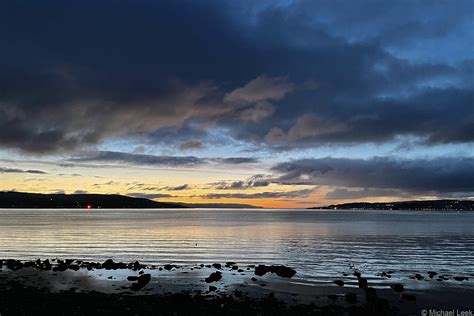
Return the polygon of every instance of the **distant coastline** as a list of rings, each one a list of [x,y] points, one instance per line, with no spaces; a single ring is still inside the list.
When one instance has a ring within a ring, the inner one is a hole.
[[[348,209],[357,210],[419,210],[428,211],[441,210],[464,211],[474,211],[474,201],[470,200],[426,200],[418,201],[413,201],[383,202],[375,202],[371,203],[367,202],[358,202],[338,204],[320,207],[312,207],[308,209],[319,209],[350,210]]]
[[[43,194],[20,192],[11,191],[9,192],[0,192],[0,208],[87,208],[165,208],[258,208],[260,207],[247,204],[232,204],[220,203],[198,204],[193,204],[169,202],[159,202],[143,198],[138,198],[121,195],[111,194]]]

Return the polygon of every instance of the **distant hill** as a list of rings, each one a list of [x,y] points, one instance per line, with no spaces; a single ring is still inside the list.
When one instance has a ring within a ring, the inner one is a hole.
[[[338,204],[321,207],[312,207],[309,209],[338,209],[345,210],[349,209],[362,210],[428,210],[465,210],[470,211],[474,210],[474,200],[423,200],[421,201],[411,201],[389,202],[377,202],[373,203],[365,202],[361,202]]]
[[[89,208],[176,208],[188,208],[185,205],[178,203],[158,202],[142,198],[136,198],[120,195],[98,194],[44,194],[13,192],[0,192],[0,208]]]
[[[255,208],[253,209],[261,208],[263,207],[257,206],[256,206],[248,204],[232,203],[208,203],[210,204],[204,203],[187,203],[183,205],[185,205],[192,208]]]
[[[102,194],[42,194],[19,192],[0,192],[0,208],[92,208],[260,208],[260,207],[247,204],[205,203],[193,203],[195,204],[164,202],[159,202],[143,198],[137,198],[120,195]]]

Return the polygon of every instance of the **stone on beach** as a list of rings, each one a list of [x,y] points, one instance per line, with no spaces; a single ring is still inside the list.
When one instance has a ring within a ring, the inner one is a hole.
[[[23,263],[21,261],[12,259],[8,259],[6,262],[6,264],[7,268],[14,271],[23,268]]]
[[[414,278],[416,278],[418,280],[423,280],[424,278],[421,274],[417,273],[418,274],[415,274]]]
[[[137,278],[137,282],[132,284],[132,285],[131,289],[136,291],[141,289],[151,281],[151,275],[149,274],[142,274]]]
[[[264,276],[267,272],[274,273],[281,277],[289,278],[293,277],[296,273],[296,271],[292,268],[280,265],[264,266],[266,265],[260,265],[256,267],[255,268],[255,275],[260,276]]]
[[[219,281],[221,278],[222,280],[222,273],[218,271],[211,273],[206,279],[205,277],[205,282],[208,283]]]
[[[112,259],[108,259],[102,264],[102,268],[106,269],[107,270],[123,269],[127,268],[127,265],[125,263],[119,262],[117,263],[112,260]]]
[[[430,278],[432,278],[438,274],[438,273],[433,271],[429,271],[427,272]]]
[[[344,286],[344,282],[341,280],[335,280],[334,283],[339,286]]]

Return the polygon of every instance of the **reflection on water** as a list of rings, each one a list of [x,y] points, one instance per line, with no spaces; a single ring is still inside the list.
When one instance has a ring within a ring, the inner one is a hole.
[[[0,213],[0,258],[34,259],[39,258],[73,258],[100,261],[110,258],[127,262],[137,260],[151,264],[170,263],[190,265],[196,263],[235,261],[241,264],[279,263],[297,267],[299,278],[316,282],[323,282],[354,267],[373,273],[390,270],[402,271],[407,273],[432,270],[447,274],[474,274],[474,213],[356,211],[241,210],[98,210],[36,210],[2,209]]]

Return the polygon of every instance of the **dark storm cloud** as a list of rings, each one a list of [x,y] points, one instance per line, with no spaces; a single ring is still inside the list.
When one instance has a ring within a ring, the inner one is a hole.
[[[98,152],[93,152],[88,156],[73,158],[70,160],[77,162],[100,162],[123,163],[139,165],[144,165],[173,166],[190,166],[203,164],[206,162],[199,158],[191,156],[176,157],[172,156],[160,156],[140,154],[134,154],[106,151],[102,151]]]
[[[251,199],[274,198],[299,198],[308,196],[315,191],[312,189],[304,189],[302,190],[298,190],[283,192],[266,192],[246,194],[242,193],[212,193],[200,196],[207,199],[225,199],[229,198],[238,199]]]
[[[380,197],[402,197],[406,199],[413,198],[413,196],[404,192],[400,190],[390,189],[373,189],[367,188],[356,190],[351,190],[344,188],[336,188],[325,195],[325,199],[332,199],[336,200],[351,199],[349,200],[358,199]]]
[[[6,168],[0,167],[0,173],[21,173],[38,174],[47,174],[46,172],[39,170],[26,170],[14,168]]]
[[[162,156],[142,154],[125,153],[109,151],[99,151],[95,152],[89,152],[82,156],[69,159],[72,160],[70,161],[83,163],[87,162],[108,163],[125,163],[133,165],[165,166],[173,167],[178,166],[193,166],[202,165],[210,163],[219,163],[233,165],[252,163],[258,162],[258,159],[250,157],[211,158],[200,158],[192,156]]]
[[[172,195],[168,194],[156,194],[138,193],[127,193],[128,196],[139,198],[151,199],[168,198],[172,197]]]
[[[223,158],[211,159],[214,161],[219,163],[230,164],[243,164],[254,163],[259,162],[259,159],[251,157],[231,157],[229,158]]]
[[[88,194],[89,192],[85,190],[76,190],[71,194]]]
[[[365,1],[361,11],[361,2],[295,1],[284,4],[275,2],[191,1],[61,1],[57,0],[31,1],[7,1],[0,12],[0,146],[38,153],[73,150],[114,138],[132,137],[151,142],[176,143],[178,149],[200,148],[208,127],[220,127],[233,137],[256,143],[267,143],[277,148],[309,147],[321,144],[385,142],[400,136],[418,137],[428,144],[473,142],[474,136],[472,65],[472,2],[397,1],[393,2]],[[191,133],[182,126],[193,126],[201,135]],[[426,60],[409,58],[426,55]]]
[[[236,181],[222,181],[216,182],[211,184],[212,188],[219,190],[241,190],[251,188],[261,187],[265,187],[270,185],[270,181],[266,180],[264,175],[258,174],[260,175],[255,175],[248,178],[244,180]]]
[[[351,192],[335,191],[328,193],[329,197],[336,197],[341,198],[342,194],[350,195],[365,194],[371,196],[378,196],[385,193],[395,193],[399,196],[405,194],[437,194],[441,195],[455,192],[474,193],[474,157],[447,157],[431,159],[399,159],[384,157],[377,157],[370,159],[328,158],[306,159],[292,161],[276,165],[272,169],[281,175],[273,182],[289,184],[322,185],[346,188],[356,188],[367,189],[368,191]]]

